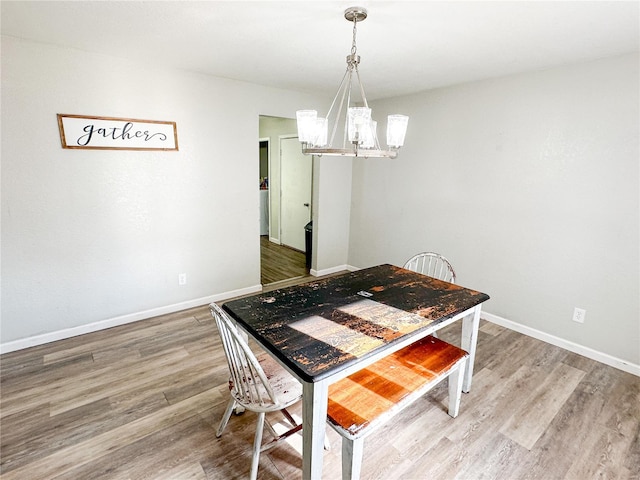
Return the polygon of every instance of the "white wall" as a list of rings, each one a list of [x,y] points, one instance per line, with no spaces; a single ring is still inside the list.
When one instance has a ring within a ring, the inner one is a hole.
[[[204,302],[217,296],[260,288],[258,201],[258,159],[259,114],[293,118],[297,107],[318,104],[318,99],[308,95],[189,73],[142,66],[125,60],[2,37],[2,296],[1,339],[4,351],[55,338],[56,334],[78,333]],[[79,114],[177,121],[179,152],[98,151],[61,149],[55,113]],[[178,273],[187,273],[187,286],[178,286]]]
[[[312,257],[312,274],[320,275],[332,273],[347,268],[350,230],[350,207],[352,176],[352,159],[348,158],[323,156],[324,157],[314,157],[313,162],[314,171],[313,210],[313,244],[317,251]]]
[[[123,60],[2,37],[2,245],[1,349],[5,351],[62,336],[181,308],[259,286],[258,170],[257,149],[259,115],[293,117],[297,108],[322,108],[325,99],[206,76],[137,65]],[[326,158],[313,161],[318,189],[314,191],[314,245],[319,246],[314,270],[322,274],[347,264],[359,267],[385,262],[399,264],[422,249],[438,250],[452,259],[461,283],[491,294],[486,311],[640,365],[639,278],[638,56],[623,57],[460,86],[375,103],[379,119],[386,109],[411,115],[407,143],[397,160],[354,159],[351,192],[351,160]],[[55,113],[69,113],[177,121],[180,152],[77,151],[61,149]],[[570,321],[574,305],[588,310],[584,326]],[[177,274],[186,272],[189,284],[178,287]]]
[[[396,160],[357,159],[354,164],[349,263],[360,268],[386,261],[401,266],[412,254],[426,250],[438,251],[450,258],[458,273],[459,283],[488,293],[487,312],[636,365],[640,364],[639,151],[639,91],[638,54],[452,87],[374,103],[374,110],[381,119],[388,113],[405,113],[411,116],[405,146]],[[584,325],[570,320],[576,306],[587,310]]]

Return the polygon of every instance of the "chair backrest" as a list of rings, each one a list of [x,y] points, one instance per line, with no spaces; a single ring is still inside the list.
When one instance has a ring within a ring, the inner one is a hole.
[[[232,395],[237,402],[243,406],[249,408],[257,406],[263,408],[279,404],[277,398],[259,362],[243,337],[238,331],[237,326],[219,306],[212,302],[210,308],[219,332],[225,352],[230,374],[229,384]]]
[[[455,271],[449,261],[443,256],[437,253],[431,252],[422,252],[412,257],[404,264],[403,268],[407,269],[445,281],[452,283],[455,283],[456,279]]]

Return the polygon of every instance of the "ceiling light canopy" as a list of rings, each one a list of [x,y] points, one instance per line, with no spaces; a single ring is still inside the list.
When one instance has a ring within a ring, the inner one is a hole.
[[[356,41],[357,23],[367,18],[367,10],[361,7],[350,7],[344,13],[345,19],[353,23],[353,36],[351,52],[346,58],[347,68],[326,117],[319,117],[316,110],[300,110],[296,112],[299,139],[302,144],[303,154],[357,157],[377,157],[396,158],[399,148],[403,145],[408,122],[408,115],[388,115],[386,136],[387,150],[381,149],[377,134],[377,123],[372,117],[372,112],[367,101],[358,70],[360,57],[357,53]],[[335,140],[339,125],[343,125],[342,142]],[[360,103],[355,97],[359,94]],[[354,92],[354,80],[357,87]]]

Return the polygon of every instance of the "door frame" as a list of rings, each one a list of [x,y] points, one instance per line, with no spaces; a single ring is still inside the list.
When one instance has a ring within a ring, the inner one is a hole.
[[[270,179],[271,177],[272,166],[271,163],[271,141],[270,137],[259,137],[258,141],[259,145],[264,141],[267,145],[267,178]],[[271,214],[272,216],[271,199],[271,188],[269,184],[268,191],[268,219],[269,223],[268,232],[268,237],[270,241],[272,240],[271,235],[271,229],[272,221]]]

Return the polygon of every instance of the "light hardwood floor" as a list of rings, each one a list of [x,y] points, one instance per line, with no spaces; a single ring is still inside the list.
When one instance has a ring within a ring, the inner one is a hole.
[[[268,240],[268,236],[260,236],[261,260],[261,281],[262,285],[266,285],[294,278],[309,277],[309,273],[306,267],[306,260],[305,253],[296,250],[285,246],[276,244]]]
[[[215,430],[228,398],[226,365],[213,321],[205,306],[0,356],[1,374],[1,479],[245,479],[249,471],[255,416],[250,413],[232,417],[223,437],[215,439]],[[596,479],[640,479],[640,378],[495,325],[482,320],[472,392],[463,396],[459,417],[452,419],[446,414],[446,384],[435,389],[400,414],[396,421],[365,440],[363,479]],[[300,436],[296,435],[289,442],[261,456],[259,479],[301,479]],[[340,439],[328,428],[333,450],[326,452],[323,479],[340,479]],[[440,337],[457,342],[459,328],[451,325]]]

